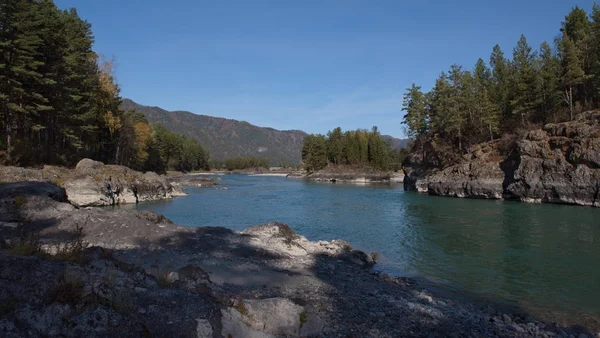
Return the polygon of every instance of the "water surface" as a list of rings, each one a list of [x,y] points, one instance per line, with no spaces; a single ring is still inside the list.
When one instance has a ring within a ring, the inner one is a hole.
[[[376,251],[382,254],[377,268],[391,274],[420,278],[452,290],[487,299],[499,300],[540,316],[570,323],[600,318],[600,209],[572,206],[526,204],[511,202],[434,197],[405,191],[399,186],[384,185],[367,187],[324,183],[314,183],[278,177],[225,175],[219,185],[229,190],[189,188],[187,197],[167,201],[138,204],[137,208],[163,214],[178,224],[186,226],[222,226],[238,230],[270,221],[288,223],[294,230],[312,240],[344,239],[363,251]]]

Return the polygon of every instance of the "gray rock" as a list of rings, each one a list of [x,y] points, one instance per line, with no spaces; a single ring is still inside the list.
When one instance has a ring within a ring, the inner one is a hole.
[[[490,142],[474,146],[470,153],[461,158],[448,158],[447,154],[454,154],[454,149],[436,149],[431,145],[416,145],[415,151],[407,156],[404,165],[405,178],[404,183],[405,189],[443,196],[497,199],[511,199],[534,203],[558,203],[600,207],[600,112],[585,113],[577,120],[564,123],[546,125],[543,130],[532,130],[522,139],[517,141],[515,147],[507,158],[499,155],[500,142]]]
[[[69,201],[75,206],[79,207],[96,206],[102,206],[167,199],[179,196],[185,196],[182,185],[172,184],[164,177],[151,172],[141,173],[122,166],[114,165],[105,165],[101,162],[84,159],[79,162],[74,170],[63,168],[46,166],[42,169],[7,167],[0,166],[0,182],[13,182],[26,181],[45,182],[55,184],[65,188]]]
[[[205,319],[199,319],[197,320],[198,324],[196,329],[197,333],[197,338],[212,338],[213,336],[213,330],[209,320]]]
[[[244,326],[255,332],[262,332],[269,335],[300,336],[313,336],[318,334],[324,329],[324,322],[319,316],[306,313],[304,307],[296,304],[288,299],[280,298],[270,298],[272,299],[254,300],[245,300],[236,308],[231,308],[225,311],[223,322],[224,327],[239,330],[239,326]],[[223,331],[225,336],[231,332]],[[227,323],[231,321],[236,323]]]

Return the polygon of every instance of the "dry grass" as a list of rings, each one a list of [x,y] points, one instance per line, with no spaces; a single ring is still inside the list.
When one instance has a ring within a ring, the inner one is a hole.
[[[87,262],[85,251],[89,245],[84,239],[83,227],[76,226],[75,231],[75,238],[68,242],[58,244],[55,248],[55,253],[53,257],[57,259],[67,260],[81,264],[83,264]]]
[[[240,299],[237,303],[235,307],[234,307],[240,314],[244,315],[248,315],[248,309],[245,303],[244,303],[243,299]]]
[[[43,255],[43,251],[42,251],[39,233],[38,231],[31,231],[27,232],[23,231],[17,239],[11,241],[9,245],[8,252],[14,254],[30,256],[39,255]]]
[[[15,206],[17,206],[19,208],[23,206],[27,201],[26,197],[22,195],[18,195],[13,202]]]
[[[308,315],[306,311],[302,311],[299,316],[300,325],[301,329],[302,327],[308,320]]]

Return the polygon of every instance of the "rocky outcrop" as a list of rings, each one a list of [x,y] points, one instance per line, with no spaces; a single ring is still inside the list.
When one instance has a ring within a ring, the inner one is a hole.
[[[143,173],[132,170],[126,167],[115,165],[105,165],[101,162],[83,159],[77,165],[74,171],[64,184],[69,200],[74,206],[103,206],[166,199],[184,195],[182,189],[175,189],[164,177],[152,172]]]
[[[501,169],[497,158],[493,157],[493,143],[473,148],[471,153],[465,155],[465,162],[442,169],[436,168],[430,168],[421,164],[422,159],[412,154],[410,160],[419,165],[413,167],[405,166],[405,177],[404,184],[406,190],[413,190],[433,195],[459,197],[499,199],[503,196],[504,173]]]
[[[203,175],[187,174],[181,174],[179,175],[170,175],[167,177],[170,183],[174,186],[182,186],[204,188],[208,188],[217,186],[218,184],[217,180]]]
[[[524,337],[579,337],[583,334],[592,337],[595,333],[582,326],[568,328],[537,321],[528,315],[508,313],[458,300],[441,297],[425,290],[414,280],[392,277],[367,269],[374,263],[372,256],[351,248],[345,241],[309,241],[284,224],[273,222],[249,228],[242,232],[216,227],[185,228],[176,225],[164,217],[150,212],[88,208],[77,209],[65,202],[63,189],[44,183],[26,183],[0,184],[0,215],[12,217],[10,226],[0,225],[0,337],[82,337],[270,337]],[[23,246],[41,248],[27,251],[29,256],[21,255]],[[93,247],[72,245],[74,240]],[[64,248],[60,254],[55,248]]]
[[[46,166],[42,169],[11,167],[0,167],[0,182],[36,181],[56,184],[64,188],[71,204],[78,207],[95,206],[104,206],[167,199],[186,195],[183,191],[183,184],[173,184],[164,177],[152,172],[141,173],[123,166],[113,165],[106,165],[101,162],[86,159],[82,159],[73,170],[58,167]]]
[[[561,203],[600,207],[600,113],[589,113],[570,123],[550,124],[546,125],[543,130],[536,130],[529,132],[524,140],[519,141],[515,150],[504,164],[507,177],[505,185],[505,197],[528,202]]]
[[[397,173],[385,172],[375,170],[366,168],[359,169],[355,168],[339,167],[333,167],[331,168],[326,168],[322,170],[304,175],[303,178],[314,181],[329,182],[335,183],[335,182],[363,184],[372,183],[391,183],[398,182],[399,178]]]
[[[427,193],[434,195],[477,198],[514,199],[526,202],[562,203],[589,206],[600,206],[600,112],[590,112],[581,115],[576,121],[546,125],[543,129],[530,131],[522,139],[517,141],[507,157],[499,156],[500,141],[492,142],[473,147],[458,164],[450,165],[434,163],[432,151],[424,156],[421,152],[412,153],[405,162],[405,189]]]

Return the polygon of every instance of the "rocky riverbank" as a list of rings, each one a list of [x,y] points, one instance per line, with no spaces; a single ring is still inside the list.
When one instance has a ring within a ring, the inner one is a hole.
[[[506,144],[501,140],[476,146],[456,164],[448,165],[440,153],[430,147],[410,154],[405,161],[404,169],[406,177],[404,181],[405,189],[444,196],[518,200],[524,202],[571,204],[600,207],[600,112],[589,112],[581,115],[576,121],[554,124],[548,124],[542,129],[530,131],[512,144]],[[501,148],[508,148],[509,156],[499,155],[507,150]]]
[[[64,188],[71,204],[78,207],[95,206],[105,206],[168,199],[185,195],[183,186],[208,187],[216,186],[217,182],[209,178],[189,175],[162,176],[152,172],[143,173],[118,165],[106,165],[101,162],[86,159],[82,159],[73,170],[62,167],[46,166],[42,169],[0,166],[0,182],[4,183],[26,181],[45,182],[55,184]]]
[[[309,180],[316,181],[336,183],[336,182],[345,183],[367,184],[374,183],[402,183],[404,179],[404,173],[385,172],[368,169],[361,169],[342,167],[333,167],[331,168],[327,168],[313,173],[305,174],[301,177]],[[294,176],[295,179],[298,176]]]
[[[423,289],[413,280],[392,277],[369,270],[376,257],[353,249],[343,241],[311,242],[281,223],[268,223],[239,232],[217,227],[183,228],[158,214],[120,209],[78,208],[70,204],[63,189],[48,183],[23,182],[0,185],[0,337],[66,336],[115,337],[279,337],[288,336],[351,337],[591,337],[596,333],[583,327],[562,328],[555,324],[540,322],[526,315],[504,313],[493,308],[437,296]]]

